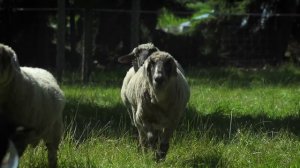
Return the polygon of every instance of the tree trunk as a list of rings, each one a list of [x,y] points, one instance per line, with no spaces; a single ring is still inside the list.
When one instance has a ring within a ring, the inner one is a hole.
[[[76,32],[75,25],[76,27],[75,18],[75,12],[71,9],[69,14],[70,20],[70,48],[71,52],[70,50],[71,57],[75,57],[76,53]],[[72,9],[73,6],[74,5],[70,3],[70,0],[68,0],[69,4],[69,5]],[[76,68],[78,68],[77,66]]]
[[[65,54],[65,0],[57,0],[58,8],[58,18],[57,37],[57,46],[56,65],[56,70],[57,80],[60,82],[62,82],[62,77],[64,68]]]
[[[133,48],[137,46],[139,42],[139,26],[140,22],[139,24],[140,18],[140,0],[132,0],[132,4],[131,8],[132,6],[131,17],[131,30],[130,28],[131,32],[130,31],[131,39],[131,43],[130,41],[131,48]]]
[[[92,20],[93,22],[92,10],[90,9],[85,9],[84,12],[84,38],[83,36],[84,44],[84,52],[82,55],[82,61],[81,74],[81,78],[83,83],[87,83],[89,79],[91,63],[91,59],[93,52],[93,37],[92,35],[93,31],[93,27]]]

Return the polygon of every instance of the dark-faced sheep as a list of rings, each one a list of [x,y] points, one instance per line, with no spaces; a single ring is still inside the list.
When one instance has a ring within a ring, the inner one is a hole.
[[[133,67],[128,71],[124,79],[121,91],[122,100],[131,114],[131,117],[135,126],[138,130],[139,136],[139,143],[143,150],[150,147],[155,150],[156,161],[165,159],[169,146],[169,141],[185,110],[190,94],[190,90],[187,82],[176,60],[168,53],[160,51],[156,51],[149,56],[141,67],[135,73]]]
[[[123,63],[121,64],[132,63],[134,70],[134,72],[137,72],[139,68],[143,65],[146,59],[153,53],[157,51],[161,51],[152,43],[144,43],[146,44],[141,44],[134,48],[133,51],[126,55],[122,56],[118,58],[118,62]],[[178,60],[174,60],[178,67],[181,72],[184,73],[182,66],[176,61]]]
[[[44,140],[45,143],[48,150],[48,155],[49,167],[57,167],[57,152],[63,130],[63,126],[62,113],[64,108],[65,102],[64,94],[63,93],[52,74],[45,70],[37,68],[23,67],[19,66],[15,52],[8,46],[0,44],[0,104],[1,112],[0,116],[4,118],[9,122],[15,125],[22,125],[26,129],[34,130],[20,136],[16,136],[13,140],[16,145],[18,151],[21,156],[28,144],[36,146],[40,140]]]
[[[137,72],[137,71],[143,64],[146,59],[154,52],[158,51],[160,50],[151,43],[144,43],[146,44],[141,44],[134,48],[132,52],[126,55],[122,56],[118,58],[118,62],[123,63],[127,63],[132,62],[133,68],[134,66],[134,71]]]

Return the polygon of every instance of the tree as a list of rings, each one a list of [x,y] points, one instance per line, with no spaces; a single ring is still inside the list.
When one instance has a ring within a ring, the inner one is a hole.
[[[57,80],[60,82],[62,82],[62,77],[64,68],[65,50],[65,17],[66,19],[65,10],[65,0],[57,0],[58,6],[58,19],[57,38],[57,46],[56,65],[56,70]]]

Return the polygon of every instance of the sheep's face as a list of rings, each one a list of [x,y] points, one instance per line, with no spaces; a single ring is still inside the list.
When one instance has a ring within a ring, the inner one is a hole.
[[[151,84],[155,90],[160,90],[164,89],[168,86],[169,82],[172,78],[176,77],[177,73],[177,68],[174,60],[172,56],[165,52],[155,52],[148,58],[146,63],[145,64],[147,71],[147,75],[149,80]]]
[[[142,44],[135,48],[134,48],[132,52],[127,55],[119,57],[118,61],[121,63],[125,63],[132,62],[133,66],[136,72],[142,65],[143,65],[145,61],[153,52],[158,51],[159,51],[157,47],[156,47],[151,43],[145,43],[147,44]]]

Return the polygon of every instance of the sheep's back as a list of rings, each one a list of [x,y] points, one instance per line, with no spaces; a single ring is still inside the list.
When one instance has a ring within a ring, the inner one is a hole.
[[[40,129],[40,131],[44,131],[58,120],[61,120],[62,116],[62,112],[65,104],[65,100],[64,95],[62,91],[59,87],[55,79],[52,74],[45,70],[39,68],[21,67],[21,74],[18,79],[15,83],[14,91],[12,95],[15,98],[11,98],[12,102],[8,102],[10,106],[10,111],[15,114],[14,116],[16,121],[23,125]]]

